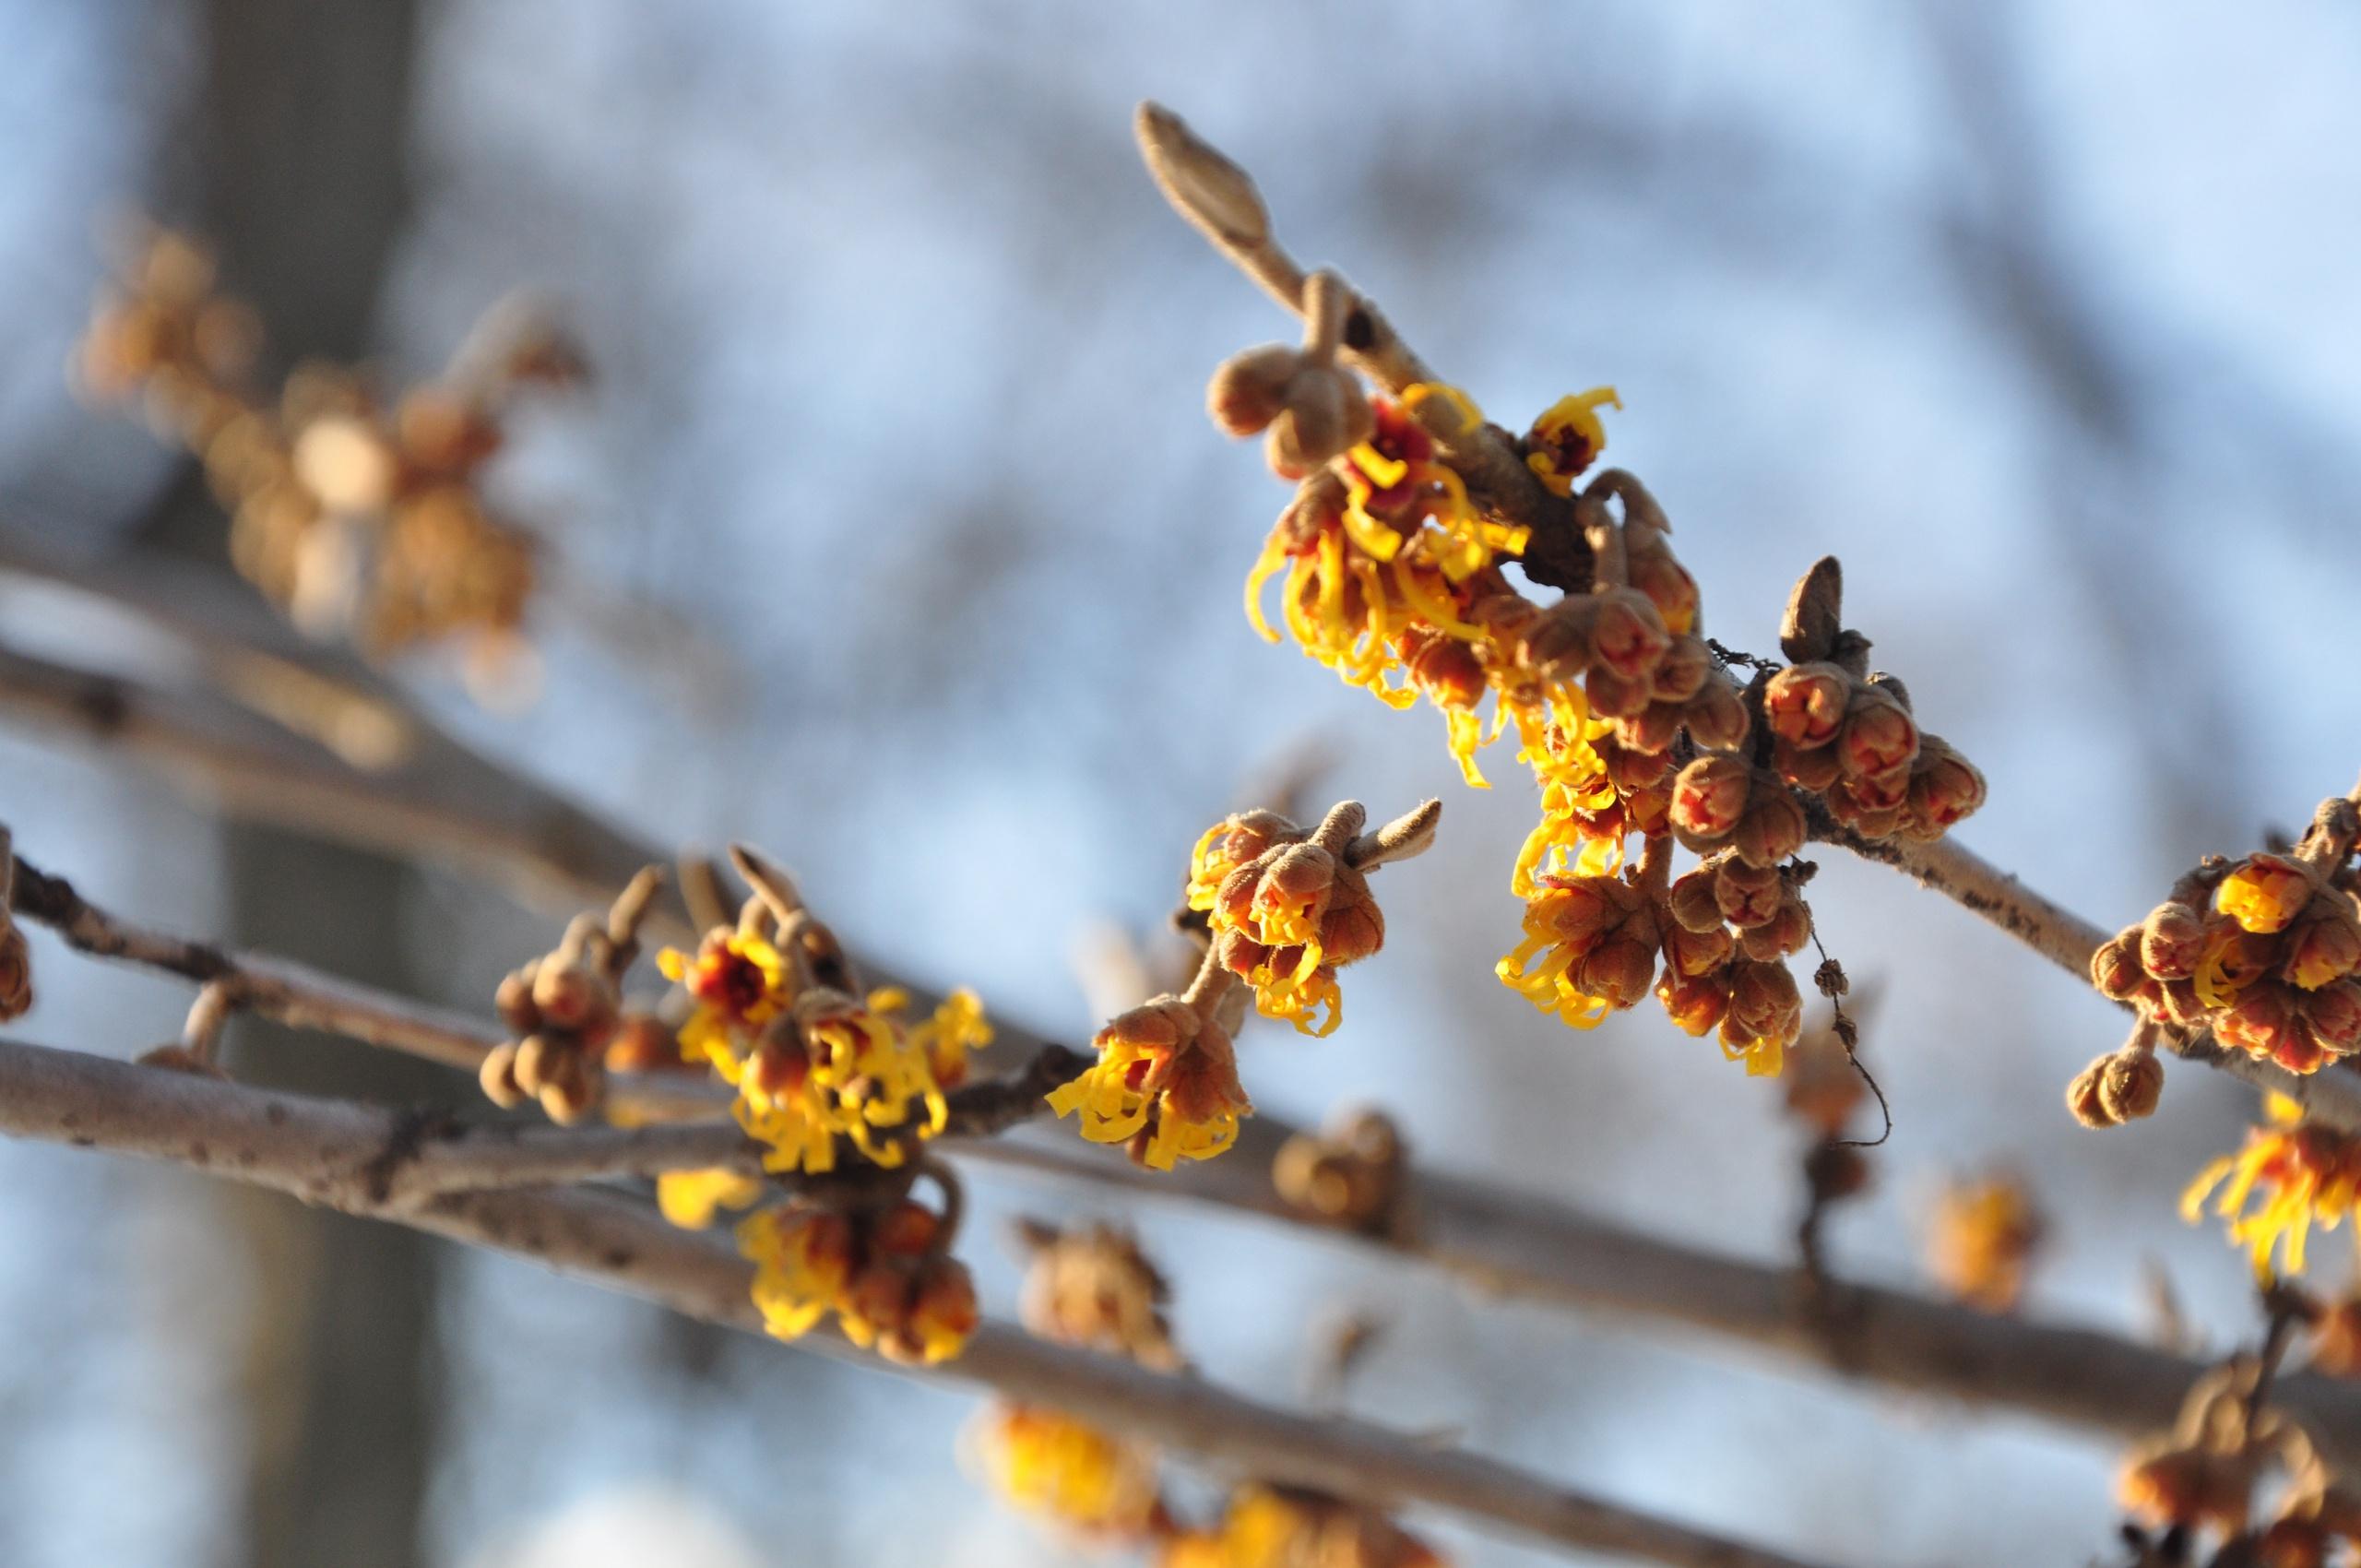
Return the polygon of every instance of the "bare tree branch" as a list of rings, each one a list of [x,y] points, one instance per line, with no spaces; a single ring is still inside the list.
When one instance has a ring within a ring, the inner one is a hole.
[[[421,1134],[415,1119],[402,1112],[274,1093],[46,1048],[0,1041],[0,1134],[177,1161],[362,1217],[393,1220],[458,1241],[523,1255],[710,1322],[759,1332],[748,1264],[704,1236],[672,1229],[638,1203],[585,1192],[476,1194],[405,1207],[393,1185]],[[1193,1455],[1225,1470],[1313,1488],[1388,1508],[1422,1502],[1490,1526],[1572,1548],[1692,1568],[1798,1568],[1797,1560],[1706,1533],[1571,1490],[1498,1461],[1430,1445],[1364,1422],[1299,1416],[1241,1398],[1192,1377],[1171,1376],[1041,1342],[1011,1328],[987,1324],[955,1361],[911,1376],[991,1389]],[[863,1366],[887,1364],[817,1335],[799,1343]]]

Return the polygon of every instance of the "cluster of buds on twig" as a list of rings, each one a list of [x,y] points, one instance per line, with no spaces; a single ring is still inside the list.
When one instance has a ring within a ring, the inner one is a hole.
[[[534,1099],[555,1122],[570,1125],[587,1116],[601,1101],[607,1054],[619,1039],[652,1032],[670,1037],[659,1023],[647,1015],[626,1015],[622,996],[623,978],[640,951],[639,932],[663,880],[660,869],[650,867],[638,873],[603,917],[585,913],[571,922],[556,948],[511,972],[496,990],[495,1006],[503,1021],[518,1037],[492,1050],[481,1064],[479,1078],[487,1096],[505,1109]]]
[[[2046,1227],[2028,1187],[2014,1175],[1999,1174],[1949,1183],[1937,1196],[1928,1232],[1928,1266],[1939,1285],[1952,1296],[1983,1312],[1999,1314],[2014,1312],[2022,1298],[2029,1272],[2041,1243]]]
[[[1979,771],[1942,738],[1919,730],[1905,688],[1894,677],[1868,671],[1869,639],[1842,624],[1841,570],[1833,556],[1820,561],[1797,582],[1783,622],[1780,647],[1791,663],[1771,674],[1760,696],[1768,746],[1767,765],[1778,778],[1820,801],[1837,825],[1869,839],[1936,839],[1981,805],[1987,790]]]
[[[781,1339],[798,1339],[833,1313],[843,1334],[856,1345],[901,1362],[933,1364],[956,1357],[980,1322],[976,1294],[968,1269],[948,1251],[958,1230],[962,1204],[957,1181],[939,1162],[920,1159],[879,1187],[855,1183],[758,1210],[739,1223],[736,1233],[740,1250],[757,1268],[752,1296],[769,1333]],[[930,1208],[911,1197],[910,1176],[931,1177],[943,1194],[941,1208]]]
[[[494,683],[522,654],[521,624],[538,576],[535,540],[486,500],[483,470],[504,444],[507,417],[522,394],[581,381],[580,356],[542,317],[512,304],[488,315],[443,376],[384,402],[356,372],[314,363],[296,368],[274,405],[250,389],[261,335],[251,310],[216,294],[213,260],[182,235],[150,232],[127,259],[118,286],[101,298],[78,354],[77,381],[90,398],[111,403],[140,399],[158,433],[195,452],[232,521],[230,551],[237,568],[309,632],[350,637],[374,658],[427,642],[459,639],[478,681]]]
[[[30,948],[23,932],[13,917],[13,901],[15,864],[12,834],[5,825],[0,825],[0,1022],[11,1021],[25,1015],[32,1006],[33,995]]]
[[[1281,1199],[1298,1212],[1342,1229],[1386,1236],[1401,1236],[1409,1219],[1404,1206],[1406,1163],[1402,1134],[1393,1119],[1371,1108],[1347,1111],[1321,1130],[1299,1132],[1281,1146],[1272,1166],[1272,1182]]]
[[[1208,944],[1197,973],[1184,992],[1158,996],[1109,1020],[1093,1039],[1099,1062],[1048,1098],[1057,1116],[1077,1115],[1081,1133],[1091,1142],[1125,1144],[1135,1162],[1168,1170],[1180,1159],[1210,1159],[1231,1146],[1252,1104],[1239,1077],[1234,1043],[1250,994],[1263,1015],[1290,1022],[1299,1032],[1323,1036],[1335,1029],[1342,1013],[1335,969],[1377,952],[1383,942],[1383,919],[1366,880],[1380,866],[1420,854],[1431,842],[1442,807],[1432,800],[1370,833],[1363,833],[1366,813],[1358,802],[1340,802],[1310,832],[1274,811],[1235,813],[1206,831],[1194,848],[1186,896],[1190,911],[1205,916]]]
[[[848,1140],[871,1162],[891,1169],[905,1158],[904,1138],[925,1139],[942,1131],[948,1113],[944,1092],[966,1080],[969,1051],[989,1042],[992,1033],[972,992],[955,991],[927,1019],[913,1023],[900,1016],[910,999],[893,987],[865,992],[833,932],[809,910],[789,875],[755,850],[733,845],[730,861],[752,889],[736,922],[709,929],[694,954],[670,949],[658,956],[663,973],[682,985],[694,1005],[678,1035],[684,1058],[709,1066],[734,1090],[733,1113],[745,1133],[766,1146],[765,1167],[774,1171],[827,1172],[836,1166],[839,1139]]]
[[[1186,908],[1206,916],[1214,959],[1250,986],[1259,1013],[1291,1023],[1300,1033],[1325,1037],[1341,1022],[1341,997],[1335,970],[1376,954],[1384,941],[1383,915],[1369,885],[1368,875],[1390,861],[1414,857],[1430,845],[1441,811],[1440,802],[1430,801],[1373,833],[1363,834],[1368,814],[1358,802],[1340,802],[1309,831],[1276,812],[1259,810],[1232,814],[1205,831],[1192,851]]]
[[[2307,1431],[2268,1404],[2269,1385],[2289,1331],[2309,1313],[2309,1303],[2272,1295],[2273,1328],[2261,1356],[2239,1357],[2193,1384],[2174,1428],[2139,1445],[2127,1458],[2118,1479],[2118,1500],[2135,1522],[2125,1533],[2137,1550],[2140,1568],[2177,1568],[2202,1561],[2216,1568],[2330,1568],[2361,1545],[2361,1497],[2340,1485]],[[2258,1497],[2273,1497],[2265,1523],[2256,1527]]]
[[[1234,436],[1264,432],[1273,469],[1299,484],[1247,580],[1248,616],[1265,637],[1280,640],[1263,612],[1264,586],[1277,576],[1285,627],[1306,654],[1397,708],[1426,698],[1445,714],[1449,745],[1470,785],[1483,786],[1475,754],[1512,726],[1542,792],[1542,817],[1513,866],[1511,890],[1527,902],[1522,944],[1497,966],[1500,978],[1547,1013],[1584,1028],[1655,992],[1684,1028],[1721,1031],[1726,1054],[1773,1074],[1800,1026],[1800,993],[1783,962],[1812,936],[1788,860],[1806,837],[1808,801],[1861,836],[1935,837],[1981,803],[1983,779],[1950,745],[1919,731],[1899,683],[1867,671],[1868,640],[1841,627],[1837,564],[1824,560],[1797,588],[1783,645],[1797,664],[1740,693],[1720,651],[1702,637],[1697,582],[1670,550],[1665,513],[1635,477],[1611,469],[1577,486],[1607,444],[1599,410],[1621,404],[1608,386],[1560,398],[1520,436],[1488,422],[1464,392],[1428,379],[1369,304],[1330,272],[1301,279],[1305,343],[1248,350],[1217,369],[1207,399],[1216,422]],[[1140,122],[1148,163],[1177,208],[1268,281],[1274,257],[1240,235],[1268,232],[1252,182],[1169,116],[1151,111]],[[1672,909],[1662,847],[1673,833],[1708,862],[1683,888],[1685,917]],[[1525,596],[1504,573],[1511,563],[1564,594],[1548,606]],[[1643,836],[1651,873],[1621,873],[1631,835]],[[1391,398],[1360,386],[1340,351],[1383,378]]]
[[[1016,1507],[1090,1547],[1147,1550],[1157,1568],[1441,1568],[1442,1558],[1374,1510],[1312,1491],[1251,1481],[1233,1489],[1217,1518],[1201,1527],[1185,1524],[1163,1496],[1157,1449],[1049,1407],[1004,1400],[988,1406],[971,1431],[974,1454],[991,1486]],[[1038,1337],[1169,1371],[1184,1365],[1165,1316],[1167,1291],[1163,1277],[1127,1233],[1102,1225],[1065,1230],[1027,1220],[1020,1232],[1029,1256],[1024,1292],[1023,1325]]]
[[[2226,1221],[2228,1241],[2249,1252],[2259,1279],[2273,1278],[2275,1253],[2291,1276],[2304,1270],[2308,1233],[2315,1225],[2331,1229],[2361,1210],[2361,1137],[2304,1119],[2301,1106],[2276,1093],[2266,1098],[2266,1122],[2251,1129],[2241,1150],[2210,1161],[2182,1195],[2182,1217],[2193,1224],[2201,1220],[2207,1200],[2213,1197],[2215,1215]]]
[[[2161,1038],[2188,1042],[2209,1030],[2224,1045],[2303,1075],[2361,1049],[2361,879],[2352,862],[2361,815],[2354,796],[2322,802],[2304,839],[2286,854],[2255,853],[2235,862],[2212,856],[2177,881],[2168,897],[2142,922],[2103,944],[2093,957],[2091,978],[2101,993],[2134,1007],[2140,1018],[2128,1046],[2087,1068],[2069,1090],[2069,1105],[2087,1125],[2107,1125],[2148,1114],[2161,1087],[2162,1068],[2153,1053]]]

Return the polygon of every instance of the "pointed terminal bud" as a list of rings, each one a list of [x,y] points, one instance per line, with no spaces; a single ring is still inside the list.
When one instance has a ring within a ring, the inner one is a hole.
[[[1828,659],[1841,628],[1842,571],[1836,557],[1827,556],[1813,564],[1795,586],[1782,620],[1780,643],[1783,654],[1793,665]]]

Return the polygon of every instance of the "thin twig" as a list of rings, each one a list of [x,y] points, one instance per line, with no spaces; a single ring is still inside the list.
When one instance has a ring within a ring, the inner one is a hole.
[[[671,1229],[639,1203],[581,1192],[458,1194],[406,1209],[396,1203],[388,1172],[402,1170],[421,1131],[404,1112],[274,1093],[65,1051],[0,1040],[0,1134],[177,1161],[352,1214],[403,1223],[457,1241],[518,1253],[706,1321],[758,1332],[749,1265],[704,1236]],[[1219,1467],[1390,1507],[1423,1502],[1492,1527],[1574,1548],[1691,1568],[1801,1568],[1797,1560],[1606,1502],[1489,1458],[1430,1446],[1365,1422],[1295,1415],[1229,1394],[1198,1378],[1172,1376],[1041,1342],[1002,1324],[985,1324],[956,1360],[914,1374],[1065,1409],[1090,1422],[1199,1457]],[[842,1342],[815,1335],[798,1344],[858,1365],[886,1365]]]
[[[1836,826],[1817,810],[1811,812],[1814,837],[1904,873],[1974,912],[2078,978],[2087,980],[2093,956],[2110,933],[2035,891],[1947,836],[1934,841],[1871,840]],[[2361,1132],[2361,1074],[2341,1065],[2301,1076],[2241,1051],[2225,1049],[2210,1034],[2187,1039],[2162,1036],[2162,1043],[2179,1056],[2228,1073],[2261,1089],[2281,1094],[2301,1105],[2309,1119],[2350,1132]]]

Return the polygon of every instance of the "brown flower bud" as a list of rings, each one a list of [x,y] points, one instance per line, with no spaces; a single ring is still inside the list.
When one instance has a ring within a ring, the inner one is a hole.
[[[1734,751],[1745,742],[1751,721],[1738,693],[1726,678],[1717,676],[1709,680],[1682,709],[1682,721],[1700,748],[1716,751]]]
[[[1229,436],[1243,437],[1263,432],[1282,411],[1288,385],[1302,363],[1301,350],[1289,345],[1273,344],[1240,351],[1222,362],[1214,373],[1207,389],[1207,410],[1215,423]]]
[[[1807,750],[1782,739],[1773,744],[1773,768],[1786,782],[1817,793],[1830,790],[1841,778],[1842,767],[1837,749],[1832,745]]]
[[[1224,1114],[1250,1115],[1253,1108],[1237,1075],[1234,1048],[1228,1035],[1209,1021],[1204,1025],[1192,1044],[1174,1059],[1162,1086],[1173,1113],[1191,1122],[1208,1121]]]
[[[1800,952],[1809,942],[1812,931],[1810,916],[1801,901],[1791,897],[1785,899],[1770,920],[1738,932],[1738,945],[1748,958],[1768,963]]]
[[[531,1001],[545,1027],[575,1032],[589,1033],[602,1024],[611,1022],[615,1001],[611,987],[593,966],[586,960],[560,961],[555,955],[539,963],[531,983]]]
[[[1801,848],[1808,829],[1803,809],[1773,775],[1757,772],[1750,797],[1730,840],[1731,849],[1739,858],[1758,867],[1776,865]]]
[[[1852,779],[1880,777],[1904,768],[1915,759],[1918,749],[1918,731],[1905,708],[1890,692],[1864,684],[1853,692],[1836,743],[1843,772]],[[1895,802],[1907,797],[1907,772],[1895,794]]]
[[[623,1014],[613,1035],[604,1050],[603,1064],[607,1071],[641,1074],[685,1070],[689,1064],[684,1062],[676,1033],[659,1018],[648,1013],[635,1012]]]
[[[2312,990],[2353,973],[2361,964],[2361,922],[2356,922],[2349,898],[2341,893],[2316,897],[2284,935],[2282,977],[2302,989]]]
[[[1704,686],[1715,669],[1710,650],[1701,639],[1691,636],[1675,636],[1647,679],[1654,701],[1682,704],[1694,697]]]
[[[1307,365],[1287,386],[1284,410],[1269,423],[1265,439],[1266,457],[1272,469],[1284,477],[1299,478],[1369,438],[1373,429],[1373,413],[1356,376],[1340,367]]]
[[[503,978],[495,992],[495,1012],[509,1029],[520,1037],[541,1027],[541,1016],[532,996],[535,974],[540,960],[535,959]]]
[[[2106,1113],[2115,1123],[2127,1123],[2152,1115],[2159,1103],[2165,1070],[2153,1051],[2126,1050],[2114,1053],[2098,1063],[2098,1095]]]
[[[603,1079],[594,1061],[582,1051],[566,1051],[544,1061],[536,1095],[546,1115],[562,1125],[573,1125],[587,1118],[598,1105]]]
[[[1729,923],[1741,929],[1764,923],[1775,917],[1783,901],[1784,883],[1776,868],[1754,866],[1733,857],[1716,861],[1715,899],[1721,914]]]
[[[2347,979],[2328,982],[2300,998],[2301,1016],[2319,1043],[2329,1051],[2343,1056],[2361,1050],[2361,984]]]
[[[1671,761],[1661,746],[1652,750],[1635,749],[1610,737],[1602,737],[1592,742],[1610,781],[1621,791],[1628,793],[1664,783],[1671,771]]]
[[[2246,988],[2230,1007],[2215,1019],[2214,1031],[2223,1043],[2260,1058],[2272,1056],[2287,1035],[2293,1010],[2289,992],[2274,981],[2261,981]]]
[[[1784,964],[1738,959],[1729,967],[1730,987],[1729,1010],[1722,1024],[1722,1037],[1726,1044],[1750,1044],[1760,1041],[1793,1042],[1800,1032],[1803,1004],[1792,976]]]
[[[1691,978],[1723,968],[1736,947],[1736,941],[1730,929],[1721,921],[1717,909],[1708,909],[1713,921],[1707,929],[1699,932],[1678,924],[1663,934],[1666,956],[1675,973]],[[1709,897],[1711,890],[1709,882],[1704,888]]]
[[[1328,909],[1319,927],[1323,963],[1331,968],[1341,967],[1375,954],[1382,948],[1384,932],[1383,915],[1361,872],[1339,866]]]
[[[1645,678],[1627,678],[1604,666],[1595,666],[1585,679],[1584,689],[1589,706],[1595,714],[1602,718],[1623,719],[1636,719],[1650,710],[1651,703]]]
[[[6,909],[0,908],[0,1021],[13,1020],[25,1015],[34,1004],[30,950],[24,932],[9,917]]]
[[[1470,645],[1422,624],[1413,626],[1404,640],[1404,661],[1411,680],[1438,705],[1446,707],[1471,707],[1480,701],[1487,688],[1486,670]]]
[[[1689,932],[1704,933],[1723,929],[1724,919],[1717,897],[1717,869],[1708,864],[1694,869],[1673,881],[1667,892],[1667,906],[1675,921]]]
[[[2169,900],[2153,909],[2140,930],[2137,949],[2140,963],[2147,974],[2160,980],[2185,980],[2193,975],[2203,955],[2207,933],[2203,917],[2189,905]]]
[[[527,1091],[516,1080],[515,1072],[516,1044],[509,1042],[496,1046],[487,1053],[480,1066],[480,1083],[488,1099],[503,1109],[513,1109],[528,1098]]]
[[[2099,946],[2093,956],[2090,973],[2093,985],[2107,999],[2119,1002],[2132,1001],[2142,995],[2150,979],[2141,960],[2143,928],[2136,926],[2127,928]]]
[[[1591,664],[1591,636],[1600,601],[1591,596],[1570,596],[1526,620],[1513,647],[1516,664],[1545,681],[1560,681],[1584,671]]]
[[[1733,757],[1711,754],[1700,757],[1683,767],[1674,780],[1669,815],[1673,826],[1687,843],[1709,843],[1726,837],[1736,826],[1746,809],[1754,774],[1749,765]]]
[[[1728,1005],[1727,970],[1717,969],[1698,975],[1681,975],[1668,968],[1655,992],[1670,1020],[1687,1034],[1700,1038],[1721,1023]]]
[[[1648,992],[1656,974],[1656,950],[1652,935],[1646,939],[1619,933],[1598,944],[1580,960],[1575,972],[1575,983],[1585,993],[1602,999],[1618,1011],[1630,1008]]]
[[[1678,738],[1688,713],[1686,705],[1653,701],[1638,714],[1616,719],[1614,735],[1619,750],[1626,755],[1649,756],[1669,765],[1669,750]]]
[[[1698,621],[1701,598],[1695,579],[1660,541],[1652,538],[1653,548],[1632,548],[1629,554],[1628,568],[1631,587],[1645,595],[1655,607],[1667,628],[1679,633],[1693,632]]]
[[[2135,1005],[2153,1011],[2159,1019],[2177,1028],[2197,1028],[2204,1023],[2212,1010],[2197,993],[2193,982],[2187,980],[2153,981],[2135,998]]]
[[[1922,735],[1919,754],[1911,766],[1907,788],[1904,831],[1910,837],[1928,841],[1938,837],[1980,807],[1986,797],[1986,784],[1981,773],[1962,754],[1937,736]]]
[[[1593,596],[1596,607],[1591,626],[1590,646],[1594,671],[1603,670],[1644,688],[1671,647],[1671,639],[1655,606],[1644,596],[1628,588],[1608,588]]]
[[[1843,730],[1855,683],[1838,667],[1822,661],[1788,666],[1774,674],[1763,692],[1764,719],[1775,736],[1800,751],[1814,750],[1831,743]]]
[[[1832,812],[1848,817],[1857,826],[1872,818],[1899,817],[1907,802],[1910,775],[1906,767],[1896,767],[1880,774],[1842,778],[1828,792]],[[1884,837],[1884,832],[1871,832],[1871,837]]]
[[[2084,1127],[2102,1130],[2118,1124],[2118,1120],[2107,1108],[2102,1091],[2104,1072],[2113,1056],[2100,1057],[2074,1076],[2066,1090],[2066,1102],[2070,1113]]]

